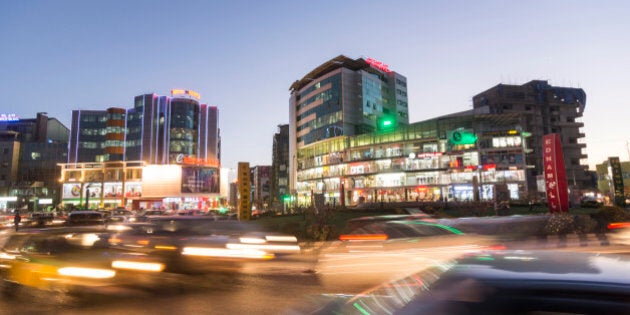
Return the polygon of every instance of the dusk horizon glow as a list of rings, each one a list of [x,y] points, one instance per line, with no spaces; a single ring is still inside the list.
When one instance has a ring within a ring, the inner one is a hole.
[[[372,58],[384,67],[407,77],[410,123],[471,109],[473,96],[499,84],[523,84],[532,80],[546,80],[554,86],[583,88],[587,96],[583,122],[590,170],[613,155],[624,161],[630,160],[630,126],[627,122],[630,100],[623,96],[630,83],[630,41],[626,40],[630,22],[626,17],[630,4],[622,1],[589,2],[585,1],[536,1],[524,3],[497,1],[468,2],[464,1],[430,2],[402,1],[330,1],[306,2],[284,1],[251,2],[187,1],[174,3],[169,1],[120,1],[92,2],[62,1],[3,2],[0,6],[0,34],[6,43],[0,53],[0,92],[3,96],[0,114],[4,117],[34,118],[38,112],[46,112],[70,128],[72,110],[103,110],[110,107],[132,108],[134,96],[151,93],[168,96],[173,89],[190,90],[199,93],[201,103],[218,107],[222,149],[221,166],[236,169],[237,162],[249,162],[251,166],[271,165],[273,136],[279,125],[289,123],[289,87],[321,64],[339,55],[351,58]]]

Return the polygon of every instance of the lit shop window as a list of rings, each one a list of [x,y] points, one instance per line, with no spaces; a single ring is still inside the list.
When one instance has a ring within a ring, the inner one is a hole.
[[[492,146],[495,148],[512,147],[517,147],[522,145],[521,138],[517,136],[513,136],[515,137],[501,137],[493,138],[492,142]]]

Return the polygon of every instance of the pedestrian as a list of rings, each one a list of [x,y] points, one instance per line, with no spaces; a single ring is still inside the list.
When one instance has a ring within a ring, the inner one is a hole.
[[[19,223],[21,222],[21,218],[20,213],[18,209],[16,209],[15,212],[14,218],[14,222],[15,230],[18,231],[19,227]]]

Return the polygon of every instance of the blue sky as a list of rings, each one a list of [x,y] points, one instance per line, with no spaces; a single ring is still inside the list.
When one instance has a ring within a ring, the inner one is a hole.
[[[0,6],[0,96],[0,113],[14,113],[23,118],[32,118],[39,112],[46,112],[69,126],[72,110],[132,106],[134,96],[153,92],[166,96],[172,88],[192,89],[200,93],[203,102],[218,106],[222,141],[222,161],[224,166],[234,168],[240,160],[255,165],[271,164],[272,138],[279,124],[288,123],[289,85],[322,63],[340,54],[353,58],[370,57],[386,62],[391,69],[407,77],[411,123],[472,108],[472,96],[500,83],[521,84],[533,79],[546,79],[553,85],[580,87],[588,93],[584,119],[589,165],[600,163],[610,155],[628,161],[630,134],[630,98],[623,97],[630,87],[630,22],[630,2],[620,1],[330,1],[76,1],[1,1]]]

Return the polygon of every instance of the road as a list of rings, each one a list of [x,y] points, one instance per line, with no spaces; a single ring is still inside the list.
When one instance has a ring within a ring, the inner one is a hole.
[[[34,294],[21,294],[11,299],[4,297],[0,302],[0,314],[158,314],[280,314],[308,299],[309,296],[324,293],[356,293],[366,288],[347,286],[342,291],[335,287],[322,286],[313,270],[316,254],[302,254],[283,258],[273,263],[253,263],[246,265],[240,273],[211,274],[194,276],[166,275],[164,282],[168,284],[152,292],[136,291],[118,291],[106,296],[91,296],[79,298],[72,298],[51,293],[38,292]]]
[[[69,297],[48,292],[39,292],[35,294],[20,294],[13,298],[3,297],[0,301],[0,314],[134,314],[285,314],[290,310],[310,302],[313,296],[324,293],[357,293],[369,288],[346,283],[333,284],[322,282],[314,272],[317,255],[316,250],[298,255],[283,257],[273,262],[249,263],[238,273],[212,274],[195,276],[165,275],[163,286],[150,292],[133,290],[127,291],[117,291],[105,296]],[[559,248],[555,242],[549,242],[543,250],[570,250],[622,254],[630,251],[628,247],[615,245],[603,246],[595,241],[582,246],[569,241],[565,246]],[[521,244],[511,245],[508,249],[520,248],[533,249],[539,244],[529,243],[531,248]]]

